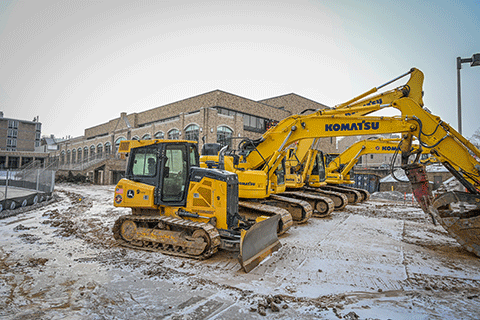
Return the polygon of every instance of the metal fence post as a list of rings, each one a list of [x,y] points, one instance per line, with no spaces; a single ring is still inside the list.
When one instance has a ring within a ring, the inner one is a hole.
[[[9,169],[7,169],[6,174],[5,190],[5,201],[7,198],[8,185],[9,175]]]

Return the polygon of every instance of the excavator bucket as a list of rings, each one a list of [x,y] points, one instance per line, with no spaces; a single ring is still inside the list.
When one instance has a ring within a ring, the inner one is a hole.
[[[413,194],[423,210],[432,216],[434,222],[438,221],[452,237],[453,237],[467,250],[480,257],[480,195],[464,192],[455,191],[445,193],[434,199],[429,188],[425,169],[423,165],[414,163],[405,166],[407,175],[412,185]]]
[[[452,191],[444,194],[435,200],[433,204],[430,208],[432,214],[435,218],[447,231],[454,238],[466,249],[471,252],[480,257],[480,196],[458,191]],[[455,210],[456,204],[460,204],[460,210]]]
[[[275,215],[265,220],[255,223],[248,231],[242,230],[241,236],[239,262],[246,273],[250,271],[254,268],[269,255],[280,248],[281,244],[278,239],[277,234],[277,229],[280,218],[280,215]]]

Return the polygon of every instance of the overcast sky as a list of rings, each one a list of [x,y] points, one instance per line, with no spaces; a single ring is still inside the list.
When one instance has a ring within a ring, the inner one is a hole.
[[[139,112],[218,89],[255,100],[293,93],[333,107],[416,67],[425,72],[424,95],[425,106],[457,129],[457,98],[456,57],[468,58],[480,51],[480,4],[478,0],[362,1],[355,0],[311,1],[208,1],[40,0],[0,0],[0,108],[5,117],[30,120],[39,115],[44,135],[54,134],[58,137],[83,135],[85,129],[119,116],[121,112]],[[461,73],[462,91],[463,135],[469,138],[480,126],[480,68],[463,63]],[[406,83],[404,78],[397,85]]]

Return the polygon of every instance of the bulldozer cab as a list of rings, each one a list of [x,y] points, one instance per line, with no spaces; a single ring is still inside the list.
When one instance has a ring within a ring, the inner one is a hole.
[[[127,179],[149,185],[155,186],[155,197],[154,201],[155,205],[185,206],[189,180],[190,168],[199,166],[199,161],[197,147],[195,143],[187,142],[163,142],[132,149],[129,158],[126,175]]]

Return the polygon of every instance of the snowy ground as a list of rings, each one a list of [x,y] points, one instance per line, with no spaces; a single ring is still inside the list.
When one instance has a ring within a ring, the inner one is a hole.
[[[241,271],[234,255],[221,251],[207,261],[196,261],[118,247],[113,240],[111,229],[117,217],[130,211],[112,207],[114,186],[83,186],[63,184],[56,186],[57,201],[0,221],[0,319],[261,319],[477,319],[480,308],[480,259],[463,249],[439,226],[434,226],[418,207],[410,201],[372,200],[360,205],[348,206],[328,219],[311,219],[306,224],[295,226],[281,238],[282,248],[249,273]]]

